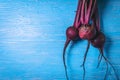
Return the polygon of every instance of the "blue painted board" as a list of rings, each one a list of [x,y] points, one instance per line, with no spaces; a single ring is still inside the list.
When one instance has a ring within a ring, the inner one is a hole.
[[[72,25],[74,20],[75,14],[76,9],[78,0],[0,0],[0,80],[65,80],[65,75],[63,63],[62,58],[62,52],[65,40],[66,40],[65,32],[67,27]],[[118,76],[120,76],[120,40],[120,4],[120,0],[99,0],[99,8],[101,19],[101,30],[105,33],[106,37],[106,41],[105,45],[104,50],[106,56],[112,63],[116,69],[117,71]],[[67,63],[69,76],[70,80],[82,80],[83,72],[82,68],[79,66],[82,64],[83,60],[84,53],[86,49],[87,43],[87,41],[80,41],[73,45],[72,46],[73,41],[67,49]],[[96,68],[98,60],[99,51],[95,48],[91,46],[90,47],[86,62],[86,80],[103,80],[105,73],[106,69],[106,65],[104,59],[101,63],[100,67],[97,70]],[[114,72],[113,72],[112,68],[109,67],[108,80],[115,80]]]

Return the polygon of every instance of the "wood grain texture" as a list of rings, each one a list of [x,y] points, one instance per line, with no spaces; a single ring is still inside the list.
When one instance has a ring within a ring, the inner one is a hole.
[[[71,25],[73,24],[76,9],[77,5],[77,0],[0,0],[0,80],[65,80],[65,75],[63,63],[62,58],[62,52],[64,44],[66,38],[65,33],[66,28]],[[120,40],[120,4],[120,0],[99,0],[99,9],[101,17],[101,29],[105,34],[107,39],[106,42],[105,47],[105,51],[104,51],[106,56],[112,63],[116,69],[117,73],[120,77]],[[82,80],[83,71],[81,67],[79,66],[82,64],[84,52],[87,45],[87,41],[80,41],[75,44],[74,45],[70,44],[67,50],[67,63],[70,80]],[[98,60],[97,60],[99,53],[99,51],[95,48],[91,46],[90,47],[89,52],[87,57],[86,66],[87,73],[86,76],[86,80],[103,80],[105,72],[106,66],[104,61],[103,61],[98,69],[96,69],[97,64]],[[115,80],[115,78],[113,70],[109,67],[108,80]]]

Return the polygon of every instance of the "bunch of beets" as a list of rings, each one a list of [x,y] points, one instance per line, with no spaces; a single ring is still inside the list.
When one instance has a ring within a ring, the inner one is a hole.
[[[116,79],[119,80],[119,79],[116,73],[115,69],[108,59],[104,56],[103,51],[105,41],[105,37],[104,33],[100,31],[100,22],[98,8],[97,4],[97,0],[79,0],[78,3],[78,5],[75,18],[73,26],[68,27],[66,31],[66,36],[67,38],[64,46],[63,53],[63,61],[65,69],[66,79],[69,80],[67,72],[67,68],[65,58],[65,52],[67,47],[71,40],[72,41],[73,41],[79,38],[85,40],[89,41],[88,42],[88,43],[85,54],[84,55],[84,60],[81,66],[82,66],[84,71],[83,76],[83,80],[84,80],[85,76],[85,63],[87,54],[90,44],[96,48],[98,48],[100,52],[99,56],[98,57],[98,64],[97,66],[98,68],[102,58],[105,60],[107,66],[106,73],[104,79],[105,80],[106,80],[107,75],[108,71],[108,63],[111,66],[115,73]]]

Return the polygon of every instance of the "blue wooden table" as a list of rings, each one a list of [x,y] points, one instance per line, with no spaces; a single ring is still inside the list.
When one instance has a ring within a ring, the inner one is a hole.
[[[67,27],[73,24],[76,9],[78,0],[0,0],[0,80],[65,80],[65,75],[62,57],[62,52],[65,40],[66,40],[65,32]],[[117,71],[118,76],[120,76],[120,40],[120,0],[99,0],[99,9],[101,17],[101,29],[105,34],[107,39],[105,45],[104,49],[105,55],[111,62],[114,66]],[[83,71],[81,67],[79,66],[82,64],[83,60],[84,53],[86,49],[87,43],[87,41],[82,41],[82,40],[75,43],[72,45],[73,42],[70,44],[67,50],[67,60],[68,72],[70,80],[82,80]],[[103,80],[105,73],[106,69],[106,65],[104,60],[103,59],[100,66],[98,69],[96,68],[98,60],[99,50],[91,46],[90,47],[87,58],[86,64],[86,80]],[[115,80],[115,76],[113,71],[111,67],[109,67],[109,71],[107,79],[110,80]]]

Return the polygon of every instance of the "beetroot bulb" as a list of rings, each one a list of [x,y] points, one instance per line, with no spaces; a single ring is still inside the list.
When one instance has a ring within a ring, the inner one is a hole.
[[[81,25],[81,27],[79,29],[79,37],[82,39],[88,39],[89,40],[95,37],[96,33],[96,30],[93,25],[89,24],[87,25]]]

